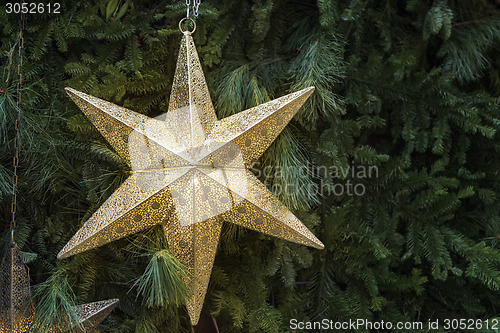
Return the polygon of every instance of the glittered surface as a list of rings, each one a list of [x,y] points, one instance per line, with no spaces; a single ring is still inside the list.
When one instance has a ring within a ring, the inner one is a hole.
[[[36,310],[31,298],[30,283],[29,274],[27,268],[23,262],[20,252],[15,244],[7,251],[0,267],[0,333],[21,333],[28,332],[33,322]],[[106,318],[109,314],[117,305],[119,301],[118,298],[81,305],[75,306],[74,310],[77,316],[78,320],[83,326],[86,332],[90,332]],[[61,332],[61,328],[51,327],[47,327],[40,331],[49,332]],[[71,331],[71,329],[66,329],[65,331]]]
[[[118,304],[119,300],[117,299],[111,299],[107,300],[101,301],[80,305],[74,307],[79,323],[83,325],[85,332],[90,332],[100,324],[111,312]]]
[[[260,157],[314,91],[312,87],[287,95],[221,120],[217,120],[192,37],[186,33],[182,40],[167,114],[153,119],[69,88],[67,93],[131,168],[132,174],[89,219],[57,256],[63,258],[100,246],[157,224],[162,224],[171,251],[190,271],[192,278],[186,282],[190,291],[187,306],[192,323],[197,324],[203,304],[216,252],[223,220],[270,235],[321,249],[323,245],[249,170],[250,163]]]
[[[16,245],[12,245],[7,251],[0,267],[0,332],[26,332],[28,329],[33,319],[33,307],[31,303],[30,284],[28,272],[27,268],[23,262],[20,252]]]

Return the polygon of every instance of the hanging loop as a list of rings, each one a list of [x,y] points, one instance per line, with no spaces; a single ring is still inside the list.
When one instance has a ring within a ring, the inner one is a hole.
[[[179,23],[179,30],[184,34],[190,35],[195,32],[196,28],[196,24],[194,20],[193,19],[189,17],[186,17],[182,19],[181,20]],[[189,20],[193,23],[193,29],[192,31],[186,30],[182,30],[182,23]]]

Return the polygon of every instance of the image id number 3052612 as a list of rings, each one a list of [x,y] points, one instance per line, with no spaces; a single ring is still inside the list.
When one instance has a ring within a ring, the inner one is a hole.
[[[31,3],[21,2],[23,3],[15,2],[8,2],[5,6],[6,13],[10,14],[11,13],[17,14],[21,13],[30,14],[41,14],[46,13],[51,14],[51,13],[55,14],[59,14],[61,6],[60,3],[34,3],[36,2]]]

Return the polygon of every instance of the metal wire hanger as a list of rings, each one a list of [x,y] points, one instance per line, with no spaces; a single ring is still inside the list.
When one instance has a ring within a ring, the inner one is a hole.
[[[191,18],[190,14],[191,0],[186,0],[186,17],[183,18],[179,23],[179,27],[180,31],[184,34],[193,34],[196,29],[196,24],[193,18]],[[194,17],[198,17],[199,12],[199,8],[201,1],[202,0],[193,0],[192,7]],[[193,29],[192,31],[186,30],[182,30],[181,24],[185,22],[186,21],[191,21],[193,25]]]
[[[11,237],[10,242],[12,247],[15,244],[14,237],[16,226],[17,199],[18,183],[19,150],[19,130],[21,117],[22,87],[22,83],[23,73],[22,69],[23,61],[23,54],[24,40],[23,35],[26,19],[25,14],[21,11],[21,17],[19,21],[19,40],[17,41],[18,45],[18,61],[17,72],[18,78],[17,87],[16,116],[15,127],[14,148],[13,167],[12,190],[11,217],[10,227],[11,231]]]

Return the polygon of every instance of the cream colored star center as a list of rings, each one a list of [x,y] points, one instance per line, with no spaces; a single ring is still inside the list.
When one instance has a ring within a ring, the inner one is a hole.
[[[248,186],[246,179],[246,171],[241,150],[238,145],[230,142],[221,142],[206,138],[201,122],[196,112],[192,112],[187,106],[146,121],[142,131],[134,130],[129,134],[129,154],[135,183],[145,191],[155,193],[164,188],[169,187],[175,212],[181,226],[191,225],[221,214],[231,209],[242,201],[247,196]],[[162,139],[157,142],[151,139],[158,130],[162,131]]]

